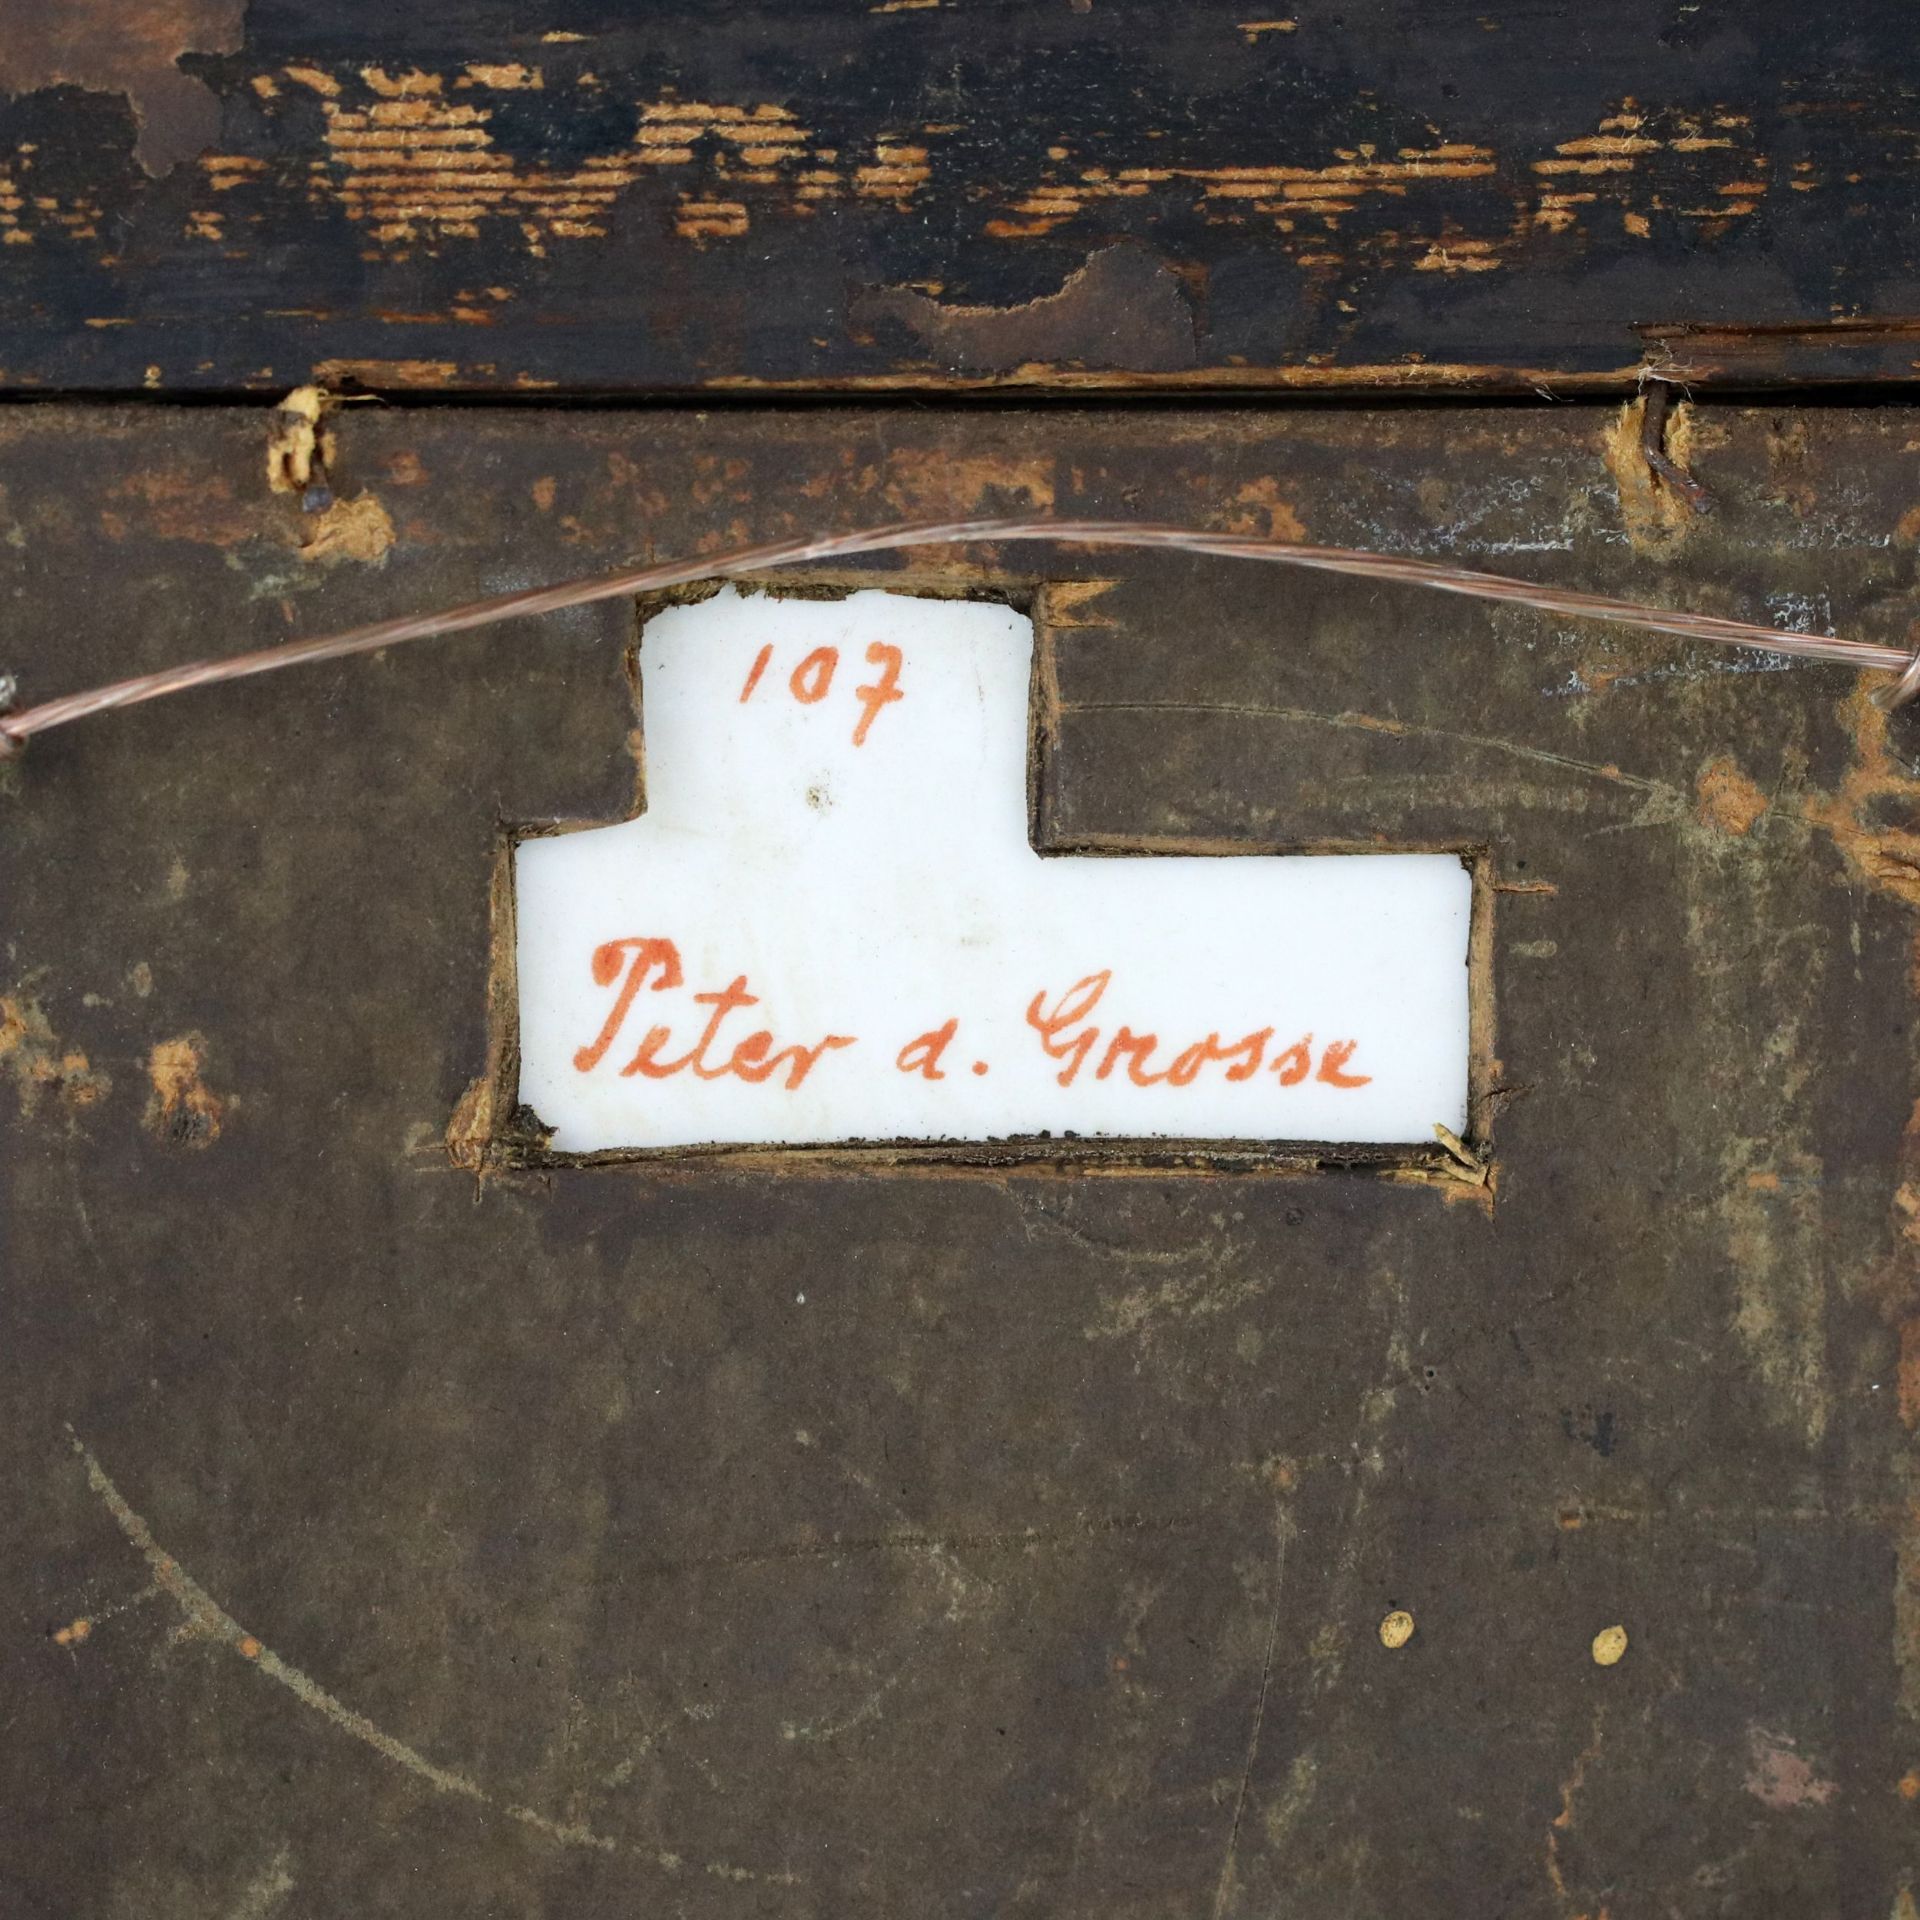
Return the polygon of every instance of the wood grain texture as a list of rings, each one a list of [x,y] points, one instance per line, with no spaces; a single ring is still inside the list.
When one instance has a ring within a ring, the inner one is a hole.
[[[270,391],[319,375],[383,390],[604,393],[1111,388],[1513,390],[1625,386],[1648,354],[1637,328],[1793,329],[1795,352],[1650,356],[1703,382],[1912,378],[1910,342],[1873,353],[1835,321],[1898,321],[1920,309],[1909,187],[1920,146],[1920,61],[1901,0],[1819,9],[1770,0],[1737,10],[1624,0],[1597,7],[1313,0],[1289,9],[1159,0],[797,0],[797,4],[466,0],[413,10],[353,0],[229,0],[6,0],[0,22],[0,389]]]
[[[1920,1048],[1914,1029],[1920,715],[1881,715],[1847,670],[1744,660],[1501,608],[1158,556],[987,550],[876,563],[862,578],[993,591],[1056,582],[1040,837],[1054,846],[1484,846],[1493,881],[1493,1190],[1345,1171],[1078,1177],[1043,1165],[964,1174],[650,1165],[470,1173],[453,1156],[489,1053],[489,898],[506,825],[621,816],[635,803],[629,607],[231,686],[63,730],[0,771],[0,1801],[0,1906],[11,1920],[302,1914],[1250,1920],[1389,1914],[1900,1914],[1919,1875]],[[337,491],[385,509],[392,543],[355,558],[266,483],[264,409],[42,407],[0,417],[6,654],[30,697],[208,650],[806,524],[1041,506],[1277,527],[1894,639],[1915,617],[1920,475],[1897,411],[1683,409],[1676,427],[1718,510],[1687,519],[1657,507],[1618,408],[697,413],[363,408],[341,418]],[[1603,1669],[1592,1642],[1618,1624],[1629,1651]]]

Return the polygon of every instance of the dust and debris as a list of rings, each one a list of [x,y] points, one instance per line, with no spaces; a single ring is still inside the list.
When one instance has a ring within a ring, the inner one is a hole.
[[[1782,1811],[1827,1804],[1838,1790],[1835,1781],[1822,1777],[1796,1749],[1798,1744],[1791,1736],[1754,1725],[1748,1729],[1749,1766],[1744,1781],[1745,1790],[1771,1809]]]
[[[351,500],[336,501],[317,518],[299,549],[302,559],[327,563],[346,561],[373,564],[381,562],[394,544],[397,535],[389,511],[371,491],[363,491]]]
[[[1768,809],[1767,795],[1746,775],[1731,756],[1723,755],[1710,759],[1702,767],[1696,781],[1696,816],[1702,824],[1733,836],[1746,836]]]
[[[36,998],[22,990],[0,997],[0,1073],[13,1081],[22,1117],[31,1120],[45,1100],[53,1100],[70,1115],[99,1103],[111,1089],[111,1079],[106,1073],[93,1068],[84,1052],[64,1046],[56,1037],[46,1014]]]
[[[199,1149],[210,1145],[219,1137],[231,1099],[214,1093],[201,1078],[208,1045],[198,1033],[159,1042],[150,1051],[147,1070],[152,1089],[143,1122],[149,1132],[167,1144]]]
[[[1593,1638],[1590,1651],[1593,1662],[1601,1667],[1610,1667],[1619,1663],[1628,1650],[1629,1638],[1625,1627],[1617,1624],[1602,1629]]]

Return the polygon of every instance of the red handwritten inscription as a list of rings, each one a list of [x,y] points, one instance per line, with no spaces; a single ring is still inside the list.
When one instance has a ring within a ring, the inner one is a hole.
[[[721,1029],[731,1013],[760,1004],[740,974],[723,989],[692,994],[693,1004],[712,1009],[696,1042],[676,1059],[661,1057],[674,1042],[670,1026],[649,1026],[630,1059],[619,1070],[622,1076],[667,1079],[684,1072],[709,1081],[731,1076],[753,1084],[766,1083],[784,1068],[787,1091],[800,1087],[825,1053],[857,1044],[854,1036],[829,1034],[813,1044],[780,1043],[769,1028],[748,1032],[721,1058]],[[592,977],[601,987],[622,980],[615,1002],[595,1041],[574,1054],[575,1070],[589,1073],[600,1063],[625,1024],[643,984],[658,993],[682,986],[684,973],[680,954],[670,939],[630,937],[601,943],[592,956]]]
[[[895,1061],[896,1069],[904,1073],[918,1073],[931,1082],[947,1078],[941,1062],[946,1049],[956,1034],[959,1022],[956,1016],[948,1019],[940,1026],[917,1036],[900,1049]],[[976,1063],[976,1071],[982,1070],[981,1063]]]
[[[752,696],[770,661],[774,649],[772,643],[766,643],[759,649],[739,697],[739,704],[746,704]]]
[[[881,670],[876,680],[853,689],[861,710],[851,741],[856,748],[864,745],[875,718],[887,706],[906,698],[899,683],[904,660],[902,649],[890,643],[875,640],[866,648],[865,661]],[[830,693],[840,660],[838,648],[823,645],[810,651],[788,674],[788,691],[796,702],[809,706],[819,704]],[[773,642],[759,648],[739,694],[739,705],[751,701],[773,657]]]
[[[863,745],[873,721],[886,705],[904,699],[898,683],[903,657],[899,647],[883,642],[873,642],[866,650],[866,662],[882,668],[878,682],[857,687],[855,691],[863,706],[863,711],[852,738],[855,748]]]
[[[1349,1071],[1358,1043],[1352,1039],[1330,1040],[1316,1055],[1312,1031],[1275,1050],[1270,1024],[1228,1041],[1217,1030],[1166,1053],[1157,1032],[1137,1033],[1124,1022],[1108,1033],[1091,1019],[1112,982],[1111,968],[1079,979],[1049,1003],[1045,990],[1033,997],[1024,1017],[1050,1059],[1064,1063],[1055,1076],[1059,1086],[1070,1087],[1087,1067],[1096,1081],[1121,1076],[1135,1087],[1189,1086],[1215,1066],[1226,1083],[1247,1083],[1268,1071],[1281,1086],[1296,1086],[1309,1078],[1345,1090],[1369,1085],[1373,1076]],[[762,1085],[784,1072],[784,1088],[799,1089],[826,1053],[858,1044],[855,1036],[831,1033],[812,1043],[780,1042],[770,1028],[757,1028],[736,1039],[722,1032],[732,1015],[761,1004],[742,973],[722,988],[693,992],[691,1004],[706,1011],[696,1039],[679,1051],[671,1025],[649,1024],[619,1074],[663,1081],[684,1073],[706,1081],[731,1078]],[[629,1022],[641,991],[672,993],[686,985],[681,955],[670,938],[632,936],[603,942],[592,952],[591,969],[595,984],[618,989],[598,1035],[573,1055],[575,1070],[586,1074],[598,1068]],[[947,1079],[944,1058],[961,1024],[954,1016],[908,1041],[893,1058],[896,1070],[936,1082]],[[975,1060],[973,1074],[988,1072],[988,1062]]]
[[[1298,1085],[1313,1071],[1313,1033],[1307,1033],[1268,1060],[1267,1051],[1276,1031],[1271,1026],[1257,1029],[1234,1041],[1224,1041],[1217,1031],[1176,1050],[1163,1068],[1150,1065],[1162,1043],[1156,1033],[1137,1034],[1124,1023],[1115,1029],[1101,1050],[1102,1029],[1090,1022],[1112,979],[1110,968],[1077,980],[1049,1005],[1045,991],[1034,996],[1025,1015],[1049,1057],[1065,1063],[1055,1077],[1060,1085],[1070,1087],[1096,1052],[1100,1053],[1092,1077],[1104,1080],[1123,1070],[1127,1080],[1138,1086],[1191,1085],[1208,1066],[1222,1065],[1224,1081],[1243,1083],[1254,1079],[1265,1066],[1283,1086]],[[1358,1042],[1347,1038],[1326,1044],[1313,1077],[1334,1087],[1353,1088],[1369,1084],[1372,1076],[1347,1072]]]
[[[610,986],[626,966],[626,975],[611,1012],[594,1042],[577,1050],[573,1060],[577,1071],[590,1072],[604,1056],[623,1023],[650,968],[660,967],[653,983],[656,992],[679,986],[682,979],[681,957],[671,941],[648,938],[630,938],[608,941],[595,948],[591,964],[595,985]]]
[[[789,687],[795,699],[803,704],[815,704],[825,697],[830,689],[839,658],[837,648],[824,646],[815,649],[806,656],[793,671],[789,680]]]

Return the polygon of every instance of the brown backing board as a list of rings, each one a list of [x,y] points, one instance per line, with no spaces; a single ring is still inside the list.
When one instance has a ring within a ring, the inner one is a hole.
[[[1492,892],[1494,1184],[1341,1171],[848,1173],[713,1165],[464,1170],[448,1131],[488,1061],[489,887],[508,826],[624,814],[634,783],[623,605],[182,698],[52,734],[0,771],[0,1486],[7,1728],[0,1889],[8,1915],[283,1913],[1146,1916],[1892,1912],[1915,1875],[1916,1722],[1914,972],[1920,720],[1882,715],[1847,671],[1726,656],[1437,597],[1191,560],[1024,550],[921,558],[946,582],[1066,582],[1043,819],[1061,845],[1479,845]],[[1916,458],[1900,415],[1849,409],[1684,410],[1674,434],[1718,509],[1698,518],[1650,484],[1619,410],[649,414],[357,409],[342,420],[335,521],[265,489],[265,410],[46,407],[0,416],[5,657],[32,699],[111,674],[626,561],[829,524],[1038,507],[1273,527],[1897,641],[1915,614]],[[1631,1648],[1603,1670],[1588,1643],[1618,1622]],[[1394,1606],[1418,1623],[1397,1653],[1376,1632]]]

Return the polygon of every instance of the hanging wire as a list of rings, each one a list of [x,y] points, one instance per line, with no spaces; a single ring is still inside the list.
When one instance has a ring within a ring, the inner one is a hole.
[[[1637,627],[1689,639],[1897,673],[1901,677],[1882,697],[1885,705],[1900,706],[1920,693],[1920,652],[1618,599],[1410,557],[1150,522],[1014,517],[905,523],[836,535],[808,536],[646,565],[494,597],[124,679],[12,712],[0,711],[0,758],[16,751],[30,737],[87,717],[187,691],[298,666],[341,659],[401,644],[696,581],[884,551],[988,542],[1051,542],[1081,546],[1165,550],[1270,562],[1432,589],[1569,616]]]

